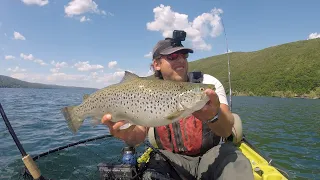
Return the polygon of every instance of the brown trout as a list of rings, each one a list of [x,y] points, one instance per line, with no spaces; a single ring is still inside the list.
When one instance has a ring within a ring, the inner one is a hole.
[[[119,83],[111,85],[97,91],[90,95],[85,95],[81,104],[77,106],[70,106],[62,108],[62,112],[69,126],[73,133],[76,133],[86,118],[92,118],[92,122],[96,125],[100,123],[102,116],[109,113],[113,116],[111,121],[116,122],[121,120],[125,120],[132,124],[148,127],[155,127],[169,124],[186,117],[190,115],[194,112],[202,108],[209,100],[208,96],[205,94],[204,90],[208,88],[213,89],[214,86],[210,84],[206,84],[155,79],[149,79],[145,77],[140,77],[135,74],[126,71],[124,77]]]

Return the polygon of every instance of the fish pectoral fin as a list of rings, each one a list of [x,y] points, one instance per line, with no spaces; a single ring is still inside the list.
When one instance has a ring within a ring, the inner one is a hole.
[[[180,117],[183,113],[185,111],[178,111],[174,112],[170,114],[167,116],[165,117],[170,120],[171,120],[171,121],[176,119]]]
[[[97,117],[92,117],[91,120],[91,124],[94,128],[95,127],[101,123],[101,119]]]

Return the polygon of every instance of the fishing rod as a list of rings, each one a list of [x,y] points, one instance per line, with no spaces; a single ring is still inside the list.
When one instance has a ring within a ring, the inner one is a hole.
[[[225,36],[226,46],[226,51],[227,49],[226,53],[228,58],[228,73],[229,89],[229,95],[230,111],[232,111],[232,94],[231,81],[231,77],[230,62],[229,51],[227,37],[225,27],[223,22],[223,18],[221,16],[221,21],[223,28]]]
[[[26,167],[32,176],[34,180],[45,180],[45,179],[41,174],[39,169],[35,163],[32,157],[28,154],[26,152],[21,144],[14,131],[9,121],[1,104],[0,102],[0,112],[5,123],[13,139],[21,154],[22,155],[22,159]]]
[[[230,95],[229,93],[230,99],[229,97],[230,105],[230,111],[232,111],[232,94],[231,81],[231,77],[230,62],[229,51],[227,37],[225,27],[223,22],[223,18],[221,16],[221,21],[224,31],[225,38],[226,44],[226,48],[227,52],[226,52],[228,59],[228,73],[229,89]],[[260,153],[259,152],[245,137],[245,135],[244,134],[242,140],[245,142],[260,155],[264,158],[269,161],[269,164],[271,164],[272,159],[268,158],[269,157],[264,156]],[[287,174],[284,170],[283,170],[278,167],[277,167],[273,164],[272,164],[275,168],[281,172],[281,174],[282,174],[288,178],[289,178],[288,172]]]

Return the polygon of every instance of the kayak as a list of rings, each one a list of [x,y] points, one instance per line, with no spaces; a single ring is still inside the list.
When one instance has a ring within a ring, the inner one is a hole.
[[[268,163],[267,158],[266,158],[256,150],[255,149],[252,144],[248,142],[244,137],[240,143],[238,143],[238,146],[241,151],[250,161],[252,168],[252,169],[254,176],[254,180],[285,180],[289,179],[284,175],[286,175],[283,171],[283,175],[274,165],[272,165],[270,160]],[[149,147],[137,160],[138,165],[142,163],[143,162],[148,162],[149,158],[149,155],[152,150],[153,149]]]
[[[283,172],[283,175],[275,166],[271,164],[271,161],[268,162],[266,158],[257,151],[248,141],[244,138],[242,142],[240,143],[239,148],[242,152],[250,161],[254,175],[254,179],[257,180],[286,180],[288,179]]]
[[[285,172],[281,170],[271,163],[273,161],[272,160],[265,157],[247,140],[243,133],[242,125],[242,121],[238,114],[232,113],[234,117],[234,124],[231,137],[229,140],[233,142],[234,144],[238,146],[241,151],[250,161],[254,176],[254,180],[287,180],[288,175]]]

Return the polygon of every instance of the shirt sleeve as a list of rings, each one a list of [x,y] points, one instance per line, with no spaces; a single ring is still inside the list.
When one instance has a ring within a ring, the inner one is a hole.
[[[218,96],[220,103],[222,103],[228,105],[228,103],[226,93],[224,88],[221,82],[216,78],[208,74],[203,74],[203,82],[201,83],[206,84],[212,84],[214,85],[216,89],[215,91]]]

